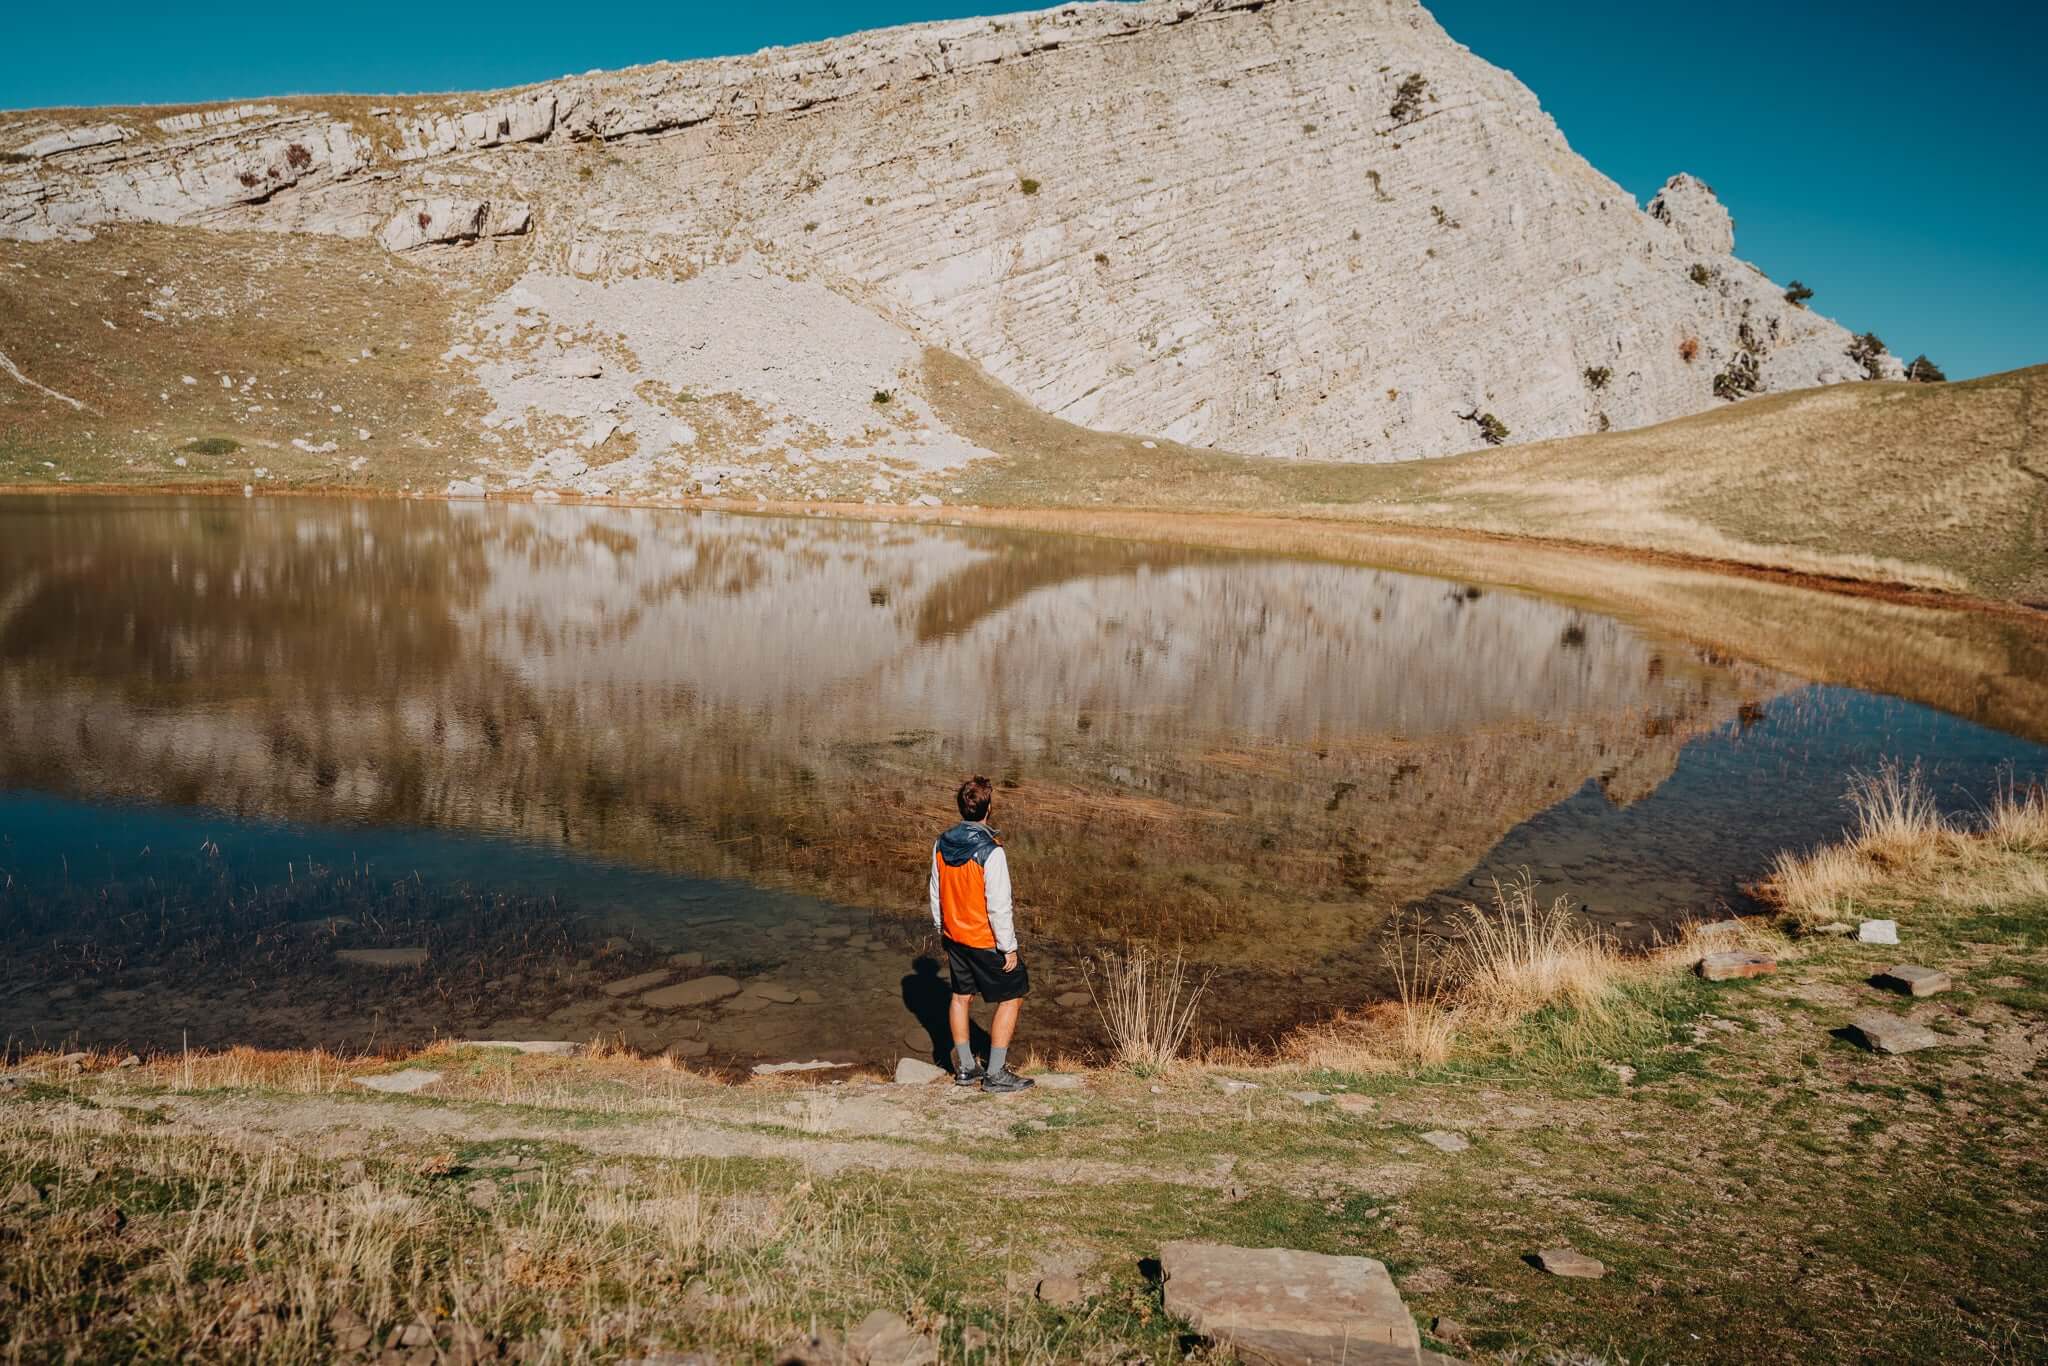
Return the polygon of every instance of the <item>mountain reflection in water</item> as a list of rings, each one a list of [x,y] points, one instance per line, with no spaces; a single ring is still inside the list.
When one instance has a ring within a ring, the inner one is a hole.
[[[126,498],[0,500],[0,789],[87,803],[39,809],[36,849],[12,839],[3,857],[32,886],[39,858],[65,847],[118,883],[142,809],[207,825],[206,840],[246,850],[253,885],[275,880],[284,854],[318,843],[325,858],[423,831],[386,870],[476,890],[547,894],[637,935],[638,952],[699,950],[769,973],[826,945],[851,907],[886,913],[858,931],[885,978],[916,947],[926,851],[961,772],[995,775],[1028,935],[1068,953],[1138,935],[1178,943],[1234,972],[1294,986],[1238,1012],[1237,1024],[1265,1029],[1370,989],[1371,933],[1402,905],[1440,906],[1499,846],[1593,904],[1593,912],[1640,933],[1732,896],[1775,847],[1832,833],[1847,772],[1889,755],[1928,758],[1953,801],[1981,798],[2000,762],[2040,766],[2034,747],[1888,698],[1860,709],[1784,675],[1703,653],[1557,602],[1371,569],[1015,533],[637,510],[434,503]],[[477,984],[479,1017],[544,1033],[584,1027],[575,978],[553,974],[544,1015]],[[654,1044],[677,1020],[644,1010],[620,1024]],[[9,1026],[61,1029],[64,997]],[[1527,834],[1554,808],[1551,846]]]

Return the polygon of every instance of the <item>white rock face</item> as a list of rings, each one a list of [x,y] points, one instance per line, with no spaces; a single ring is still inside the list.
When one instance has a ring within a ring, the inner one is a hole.
[[[70,139],[71,151],[0,167],[0,235],[42,241],[122,220],[375,236],[395,252],[525,231],[534,268],[597,282],[673,282],[757,248],[783,273],[829,289],[898,327],[972,358],[1037,405],[1074,422],[1271,455],[1383,461],[1471,448],[1488,413],[1517,441],[1651,423],[1713,406],[1729,395],[1863,378],[1844,327],[1783,301],[1782,288],[1734,256],[1731,217],[1705,184],[1679,175],[1644,209],[1571,150],[1528,88],[1455,43],[1415,0],[1148,0],[904,27],[741,57],[595,73],[492,96],[407,100],[369,114],[290,112],[244,104],[172,117],[174,137],[137,138],[125,113],[64,126],[62,115],[0,115],[0,146]]]
[[[429,244],[472,241],[485,236],[508,236],[526,233],[531,223],[530,207],[520,202],[496,206],[487,201],[435,197],[411,201],[385,222],[378,235],[379,242],[393,252],[409,251]]]

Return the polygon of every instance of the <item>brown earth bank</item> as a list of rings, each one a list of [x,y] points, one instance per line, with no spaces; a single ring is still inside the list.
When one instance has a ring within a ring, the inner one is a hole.
[[[1861,827],[1848,843],[1783,858],[1768,888],[1779,917],[1698,927],[1678,946],[1630,957],[1516,895],[1421,956],[1408,999],[1300,1036],[1279,1060],[1162,1055],[1106,1014],[1088,1056],[1026,1062],[1041,1085],[1018,1097],[833,1068],[719,1083],[674,1060],[450,1043],[392,1058],[261,1052],[31,1055],[0,1075],[0,1283],[10,1355],[382,1360],[1102,1361],[1239,1359],[1225,1324],[1190,1324],[1177,1240],[1379,1259],[1398,1294],[1380,1328],[1428,1351],[1475,1360],[2033,1360],[2048,1346],[2041,1234],[2048,1099],[2048,796],[2014,790],[1966,828],[1939,821],[1913,779],[1893,774],[1860,792]]]

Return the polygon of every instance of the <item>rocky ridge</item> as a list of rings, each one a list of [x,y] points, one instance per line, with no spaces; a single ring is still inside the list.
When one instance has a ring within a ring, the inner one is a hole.
[[[1893,357],[1850,358],[1848,330],[1784,300],[1782,288],[1734,256],[1731,217],[1704,183],[1678,175],[1646,209],[1574,153],[1527,87],[1457,44],[1412,0],[1148,0],[892,29],[740,57],[595,73],[487,96],[367,100],[317,97],[194,109],[33,113],[0,118],[0,236],[53,244],[120,223],[320,233],[375,240],[433,272],[516,262],[533,297],[585,280],[627,299],[744,262],[763,263],[761,293],[813,281],[917,341],[966,354],[1042,409],[1079,423],[1270,455],[1386,460],[1661,421],[1748,393],[1900,374]],[[697,330],[723,336],[762,331],[753,308],[725,292]],[[658,337],[630,363],[659,378],[679,357]]]

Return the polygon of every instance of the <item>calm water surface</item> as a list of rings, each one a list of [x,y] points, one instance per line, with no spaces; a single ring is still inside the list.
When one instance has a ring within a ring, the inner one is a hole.
[[[0,500],[0,1024],[13,1040],[364,1045],[434,1035],[550,1038],[607,1035],[729,1063],[792,1057],[874,1059],[927,1050],[944,992],[921,966],[923,863],[961,772],[995,775],[1039,997],[1027,1028],[1045,1046],[1088,1042],[1089,1010],[1060,1006],[1093,948],[1135,937],[1182,944],[1220,970],[1215,1029],[1253,1040],[1381,989],[1381,934],[1396,918],[1438,918],[1491,879],[1526,872],[1626,939],[1733,905],[1778,849],[1836,835],[1849,776],[1887,761],[1920,764],[1951,810],[1983,804],[2003,774],[2048,774],[2042,747],[1893,697],[1821,687],[1541,598],[1371,569],[1012,533],[638,510],[142,497]],[[659,971],[769,985],[711,1005],[670,1009],[604,985]],[[350,961],[362,949],[415,950],[394,968]]]

